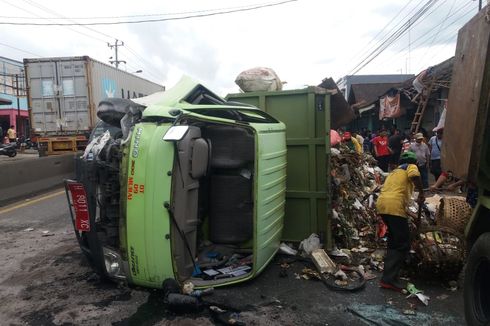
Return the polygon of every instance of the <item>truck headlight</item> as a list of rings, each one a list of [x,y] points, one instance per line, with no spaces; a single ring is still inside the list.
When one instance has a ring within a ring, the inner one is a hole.
[[[125,279],[126,277],[123,270],[123,263],[120,255],[115,251],[109,248],[103,247],[103,251],[105,267],[107,275],[112,278]]]

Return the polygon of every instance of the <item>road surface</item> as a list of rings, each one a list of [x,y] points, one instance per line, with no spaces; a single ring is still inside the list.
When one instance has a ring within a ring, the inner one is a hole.
[[[79,250],[73,234],[64,191],[58,189],[43,195],[0,208],[0,255],[2,259],[0,266],[0,324],[7,325],[215,325],[214,317],[207,308],[195,313],[177,315],[166,310],[164,306],[161,293],[157,291],[103,282],[94,274]],[[258,278],[243,284],[216,290],[213,295],[205,298],[207,302],[236,313],[234,317],[248,325],[464,325],[461,290],[451,291],[438,281],[416,281],[416,285],[432,298],[427,307],[399,294],[379,289],[376,280],[369,281],[365,289],[355,293],[333,292],[317,281],[298,279],[294,276],[306,266],[302,261],[290,262],[288,271],[280,277],[280,264],[285,258],[279,255]]]

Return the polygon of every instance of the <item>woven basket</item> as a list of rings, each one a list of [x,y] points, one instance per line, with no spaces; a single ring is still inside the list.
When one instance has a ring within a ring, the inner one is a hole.
[[[439,208],[436,221],[436,225],[438,226],[450,228],[459,234],[464,234],[465,227],[471,216],[471,208],[469,204],[465,200],[457,198],[442,198]]]
[[[464,240],[462,236],[451,229],[446,227],[435,226],[423,229],[418,233],[415,245],[415,249],[421,261],[425,264],[429,265],[448,266],[448,265],[457,266],[462,264],[465,256],[464,246]]]

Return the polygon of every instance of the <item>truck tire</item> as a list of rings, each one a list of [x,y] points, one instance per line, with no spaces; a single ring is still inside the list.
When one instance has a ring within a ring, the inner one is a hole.
[[[470,252],[465,270],[464,293],[465,316],[467,324],[471,326],[490,325],[490,231],[480,236],[475,243]]]

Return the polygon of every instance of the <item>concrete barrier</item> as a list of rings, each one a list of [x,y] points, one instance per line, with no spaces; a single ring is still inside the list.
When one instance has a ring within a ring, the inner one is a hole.
[[[0,166],[0,203],[5,202],[31,194],[46,190],[62,184],[64,179],[75,177],[75,167],[74,160],[75,154],[66,154],[62,155],[43,157],[37,157],[32,159],[19,161],[5,162]]]

